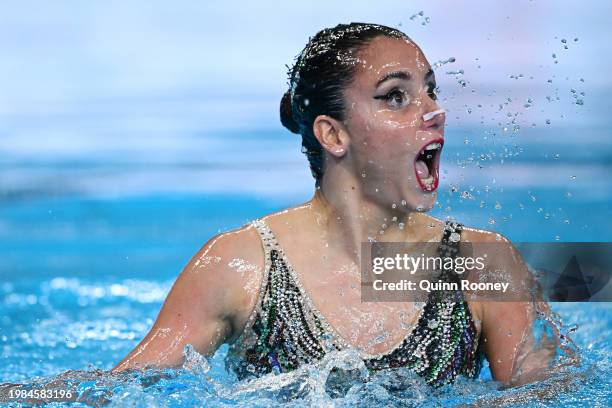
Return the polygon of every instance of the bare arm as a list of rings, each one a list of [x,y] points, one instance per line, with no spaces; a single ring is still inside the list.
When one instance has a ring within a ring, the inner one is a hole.
[[[210,355],[223,343],[237,337],[237,332],[241,331],[252,308],[257,291],[252,289],[260,282],[263,257],[258,239],[250,226],[236,232],[223,234],[212,239],[190,260],[172,287],[152,328],[145,338],[112,370],[139,369],[147,366],[164,367],[179,366],[183,360],[183,348],[189,343],[201,354]]]
[[[514,290],[512,301],[494,301],[495,299],[481,303],[482,325],[482,337],[485,354],[489,363],[493,378],[507,386],[517,386],[545,378],[555,357],[560,343],[558,330],[541,316],[550,316],[549,306],[543,301],[534,297],[532,290],[536,287],[533,277],[515,247],[505,238],[492,240],[490,235],[485,241],[489,244],[488,249],[491,260],[489,267],[507,272],[506,278]],[[492,247],[490,242],[496,242]]]

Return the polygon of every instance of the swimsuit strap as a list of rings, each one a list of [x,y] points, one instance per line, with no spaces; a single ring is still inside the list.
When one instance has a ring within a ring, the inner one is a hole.
[[[256,230],[259,234],[261,238],[266,258],[269,257],[271,250],[279,248],[279,244],[275,236],[271,230],[265,222],[261,219],[257,219],[251,222],[251,224]]]
[[[449,220],[447,220],[444,227],[443,236],[437,250],[439,258],[455,258],[459,254],[460,248],[461,234],[463,230],[463,225]],[[439,278],[448,282],[458,282],[459,276],[455,273],[454,269],[448,269],[443,266],[442,270],[439,271]],[[463,301],[463,293],[460,291],[456,291],[452,297],[457,301]]]
[[[443,236],[440,243],[440,254],[448,257],[452,257],[456,256],[459,250],[459,243],[461,239],[461,233],[463,230],[463,225],[459,223],[448,220],[445,223],[444,229]]]

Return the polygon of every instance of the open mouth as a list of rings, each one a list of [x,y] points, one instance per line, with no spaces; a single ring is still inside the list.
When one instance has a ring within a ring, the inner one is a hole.
[[[428,144],[423,147],[415,159],[414,166],[416,177],[422,189],[427,192],[431,192],[437,189],[439,181],[439,171],[438,173],[441,152],[444,143],[443,139],[439,138],[429,142]]]

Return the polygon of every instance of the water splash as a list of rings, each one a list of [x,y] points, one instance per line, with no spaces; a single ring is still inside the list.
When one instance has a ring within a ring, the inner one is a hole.
[[[443,66],[447,64],[453,63],[456,61],[455,57],[450,57],[447,59],[438,61],[433,64],[432,65],[432,69],[434,69],[434,70]]]
[[[410,18],[411,21],[417,21],[421,20],[421,25],[425,26],[425,25],[429,24],[431,20],[430,17],[426,16],[425,15],[423,11],[419,11],[418,13],[413,14]]]
[[[228,373],[212,365],[189,345],[185,350],[185,363],[180,369],[152,369],[111,373],[102,370],[80,371],[68,371],[56,376],[43,378],[28,385],[33,387],[52,384],[76,389],[78,401],[93,405],[126,406],[142,405],[153,406],[225,406],[229,405],[261,407],[282,404],[289,406],[328,406],[347,407],[368,405],[437,406],[455,406],[500,400],[530,401],[552,386],[555,392],[548,397],[560,398],[575,390],[575,383],[570,379],[583,378],[590,374],[574,369],[557,369],[549,374],[553,377],[534,385],[529,385],[500,392],[497,383],[485,379],[469,380],[460,377],[455,384],[438,389],[433,389],[411,370],[402,368],[368,372],[357,350],[349,349],[329,353],[316,364],[302,366],[292,372],[280,374],[269,374],[253,380],[239,382]],[[213,364],[218,364],[222,361],[215,355]],[[9,385],[3,384],[0,389],[5,389]]]

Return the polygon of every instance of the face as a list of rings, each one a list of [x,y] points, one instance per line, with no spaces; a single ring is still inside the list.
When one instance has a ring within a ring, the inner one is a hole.
[[[345,127],[350,139],[348,150],[350,154],[350,164],[363,184],[363,190],[373,201],[399,209],[427,211],[435,204],[439,179],[439,162],[444,139],[444,112],[429,118],[425,114],[438,110],[435,92],[435,78],[430,66],[420,49],[411,41],[386,37],[376,37],[358,56],[358,65],[352,84],[345,90],[346,112]]]

